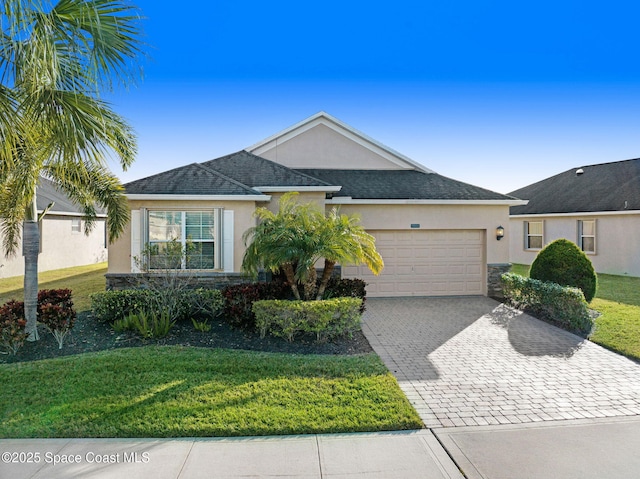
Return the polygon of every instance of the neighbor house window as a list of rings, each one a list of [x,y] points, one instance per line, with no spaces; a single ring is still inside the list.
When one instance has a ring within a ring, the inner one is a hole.
[[[81,231],[81,219],[79,219],[73,218],[71,221],[71,229],[72,233],[80,233]]]
[[[216,224],[216,210],[211,211],[148,211],[148,243],[149,247],[148,256],[150,269],[216,269],[220,261],[219,242],[216,237],[220,235]]]
[[[544,243],[543,240],[543,221],[531,221],[524,223],[525,236],[525,249],[530,249],[535,250],[542,249]]]
[[[586,253],[590,253],[595,254],[596,250],[596,220],[578,220],[578,243],[581,249]]]

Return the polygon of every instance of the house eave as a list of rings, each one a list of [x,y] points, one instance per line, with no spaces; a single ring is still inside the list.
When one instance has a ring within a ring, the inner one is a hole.
[[[351,204],[356,205],[404,205],[408,204],[425,205],[470,205],[505,206],[514,206],[525,205],[529,202],[526,200],[512,200],[508,199],[500,200],[478,200],[448,199],[355,199],[347,197],[340,197],[326,200],[325,204],[347,205]]]
[[[636,215],[640,215],[640,210],[624,210],[622,211],[594,211],[580,212],[558,213],[547,213],[525,214],[512,214],[508,216],[513,219],[528,218],[568,217],[602,216]]]
[[[170,201],[174,200],[185,201],[248,201],[252,202],[261,201],[271,201],[271,195],[212,195],[166,194],[126,194],[125,196],[130,200],[161,200]]]
[[[326,193],[337,192],[341,190],[343,186],[258,186],[252,188],[261,193],[270,193],[293,192],[324,192]]]

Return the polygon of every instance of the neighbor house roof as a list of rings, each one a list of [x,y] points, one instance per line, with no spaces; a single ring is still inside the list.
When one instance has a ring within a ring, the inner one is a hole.
[[[83,216],[85,211],[70,199],[65,193],[58,189],[54,182],[41,176],[36,192],[36,196],[37,210],[40,212],[44,211],[52,202],[53,204],[49,211],[50,214],[78,216]],[[106,216],[106,209],[97,206],[96,210],[97,216]]]
[[[552,214],[636,210],[640,210],[640,158],[622,161],[584,166],[572,169],[512,192],[509,194],[529,201],[527,205],[514,206],[509,210],[512,215],[539,214]]]
[[[326,169],[302,169],[296,171],[321,179],[329,183],[342,185],[342,189],[332,196],[337,197],[350,197],[354,199],[385,199],[389,200],[402,199],[433,200],[513,200],[514,198],[445,177],[435,173],[427,173],[415,170],[348,170]]]

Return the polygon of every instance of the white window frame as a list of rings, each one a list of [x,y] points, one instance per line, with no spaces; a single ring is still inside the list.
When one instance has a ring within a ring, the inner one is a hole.
[[[149,214],[155,212],[168,212],[181,214],[181,231],[179,240],[183,249],[186,247],[187,238],[186,229],[186,217],[187,213],[196,213],[203,212],[212,213],[214,225],[213,232],[214,258],[214,268],[195,268],[191,269],[187,268],[186,259],[182,258],[181,270],[190,271],[219,271],[223,270],[223,237],[222,233],[223,213],[223,208],[215,208],[209,209],[205,208],[187,209],[159,208],[145,209],[145,220],[143,226],[143,244],[147,245],[151,244],[149,237]],[[206,242],[208,241],[194,241],[194,243]]]
[[[79,218],[72,218],[71,221],[71,230],[72,234],[80,234],[82,231],[82,220]]]
[[[597,221],[594,219],[584,219],[577,221],[577,227],[578,231],[577,236],[577,243],[581,250],[586,254],[596,254],[597,248]],[[584,244],[584,238],[593,238],[593,250],[585,251]],[[584,234],[584,223],[586,222],[593,223],[593,234],[590,235]]]
[[[544,246],[544,233],[545,229],[544,220],[538,221],[524,221],[524,229],[523,227],[524,234],[524,249],[531,251],[537,251],[541,250]],[[538,234],[533,234],[529,233],[529,225],[533,223],[539,223],[541,226],[542,233]],[[541,247],[530,247],[530,239],[533,237],[541,237]]]

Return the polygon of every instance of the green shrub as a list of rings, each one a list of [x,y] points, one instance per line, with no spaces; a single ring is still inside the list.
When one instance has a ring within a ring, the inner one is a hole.
[[[542,281],[550,281],[565,286],[577,287],[582,291],[587,302],[591,302],[595,295],[597,287],[597,277],[591,262],[584,252],[579,249],[577,245],[567,239],[558,239],[546,246],[536,257],[530,268],[530,277]]]
[[[590,333],[593,327],[594,321],[589,313],[587,303],[581,290],[577,288],[562,286],[553,282],[545,282],[511,273],[502,274],[503,292],[508,303],[517,308],[525,310],[542,319],[548,320],[565,329],[585,335]]]
[[[323,297],[323,299],[327,299],[339,297],[353,297],[362,299],[362,303],[360,312],[364,313],[365,309],[366,291],[366,282],[360,279],[351,279],[332,277],[329,281]]]
[[[231,285],[222,289],[222,294],[225,300],[223,313],[226,320],[233,326],[246,329],[255,329],[256,317],[252,310],[253,303],[261,300],[284,299],[289,299],[290,287],[285,282],[278,280],[269,282],[264,282],[244,283],[236,285]]]
[[[139,334],[142,338],[147,339],[152,338],[156,339],[165,337],[170,332],[171,328],[175,325],[175,321],[171,320],[169,312],[167,311],[149,313],[142,310],[135,313],[131,313],[124,318],[114,321],[113,325],[113,329],[119,332],[124,331],[133,331]]]
[[[143,289],[106,291],[92,294],[91,297],[93,315],[99,320],[110,323],[141,310],[158,313],[171,311],[169,315],[171,320],[210,319],[219,314],[224,304],[224,299],[220,291],[200,288],[173,291],[171,295],[164,294],[151,290]],[[167,303],[171,303],[170,309]]]
[[[111,290],[90,294],[93,315],[99,320],[105,322],[113,324],[116,320],[120,320],[137,311],[151,309],[153,293],[149,290],[143,289],[132,289],[128,290]]]
[[[329,300],[312,301],[265,300],[257,301],[253,304],[253,311],[256,317],[256,325],[262,338],[268,333],[274,336],[283,337],[292,342],[297,334],[314,333],[318,342],[340,336],[350,336],[361,327],[360,321],[361,317],[360,308],[363,302],[358,298],[334,298]]]

